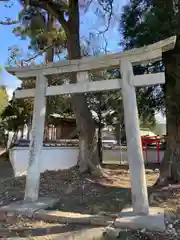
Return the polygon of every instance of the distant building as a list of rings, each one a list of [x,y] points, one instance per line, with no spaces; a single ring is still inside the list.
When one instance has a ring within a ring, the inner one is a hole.
[[[141,136],[156,136],[157,134],[153,132],[148,128],[140,128],[140,132]]]
[[[117,143],[117,139],[116,139],[114,130],[112,126],[108,126],[102,129],[102,138],[103,142],[110,142],[110,141],[114,143],[114,144]],[[151,129],[145,128],[140,128],[140,135],[143,136],[155,136],[158,135],[150,130]],[[125,139],[126,137],[125,138],[125,133],[126,132],[122,131],[121,136],[121,140],[123,143]]]

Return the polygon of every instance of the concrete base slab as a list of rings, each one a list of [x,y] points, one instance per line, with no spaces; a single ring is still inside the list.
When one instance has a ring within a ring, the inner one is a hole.
[[[51,222],[63,224],[69,223],[67,224],[83,224],[93,226],[107,226],[111,224],[112,224],[115,219],[114,217],[97,215],[83,214],[70,212],[54,211],[48,211],[40,210],[34,214],[34,217],[35,219],[47,222]]]
[[[120,217],[119,217],[115,220],[114,225],[117,228],[126,228],[135,230],[138,229],[146,229],[150,231],[156,231],[161,232],[165,231],[165,225],[164,210],[159,208],[150,208],[150,211],[148,215],[138,215],[135,213],[134,213],[132,208],[127,208],[129,209],[125,209],[120,213]]]
[[[21,237],[23,238],[19,237],[13,237],[11,238],[5,238],[3,239],[10,240],[27,240],[27,238]]]
[[[6,240],[27,240],[27,238],[15,237],[11,237],[13,238],[6,238]]]
[[[23,213],[27,211],[28,212],[35,212],[42,209],[46,209],[52,207],[59,201],[58,199],[48,198],[39,198],[37,201],[33,202],[28,201],[24,201],[24,200],[11,203],[8,205],[4,206],[0,208],[0,211],[5,212],[12,212]]]
[[[63,233],[44,236],[44,239],[59,240],[98,240],[102,239],[103,231],[104,233],[104,228],[86,228],[88,229],[84,229],[73,231],[65,232]],[[36,240],[42,240],[42,237],[36,237]]]

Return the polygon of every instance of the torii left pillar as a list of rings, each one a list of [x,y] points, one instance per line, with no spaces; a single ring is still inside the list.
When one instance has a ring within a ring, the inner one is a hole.
[[[40,173],[41,155],[41,151],[43,146],[44,128],[45,121],[46,105],[46,94],[47,80],[45,76],[43,75],[38,75],[36,78],[36,83],[35,96],[34,103],[33,118],[31,136],[30,144],[29,149],[29,162],[27,175],[24,200],[35,202],[38,198],[39,193],[40,177]]]

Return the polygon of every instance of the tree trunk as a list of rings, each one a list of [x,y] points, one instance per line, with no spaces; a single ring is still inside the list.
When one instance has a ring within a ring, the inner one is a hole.
[[[167,125],[166,123],[167,129],[167,145],[164,157],[160,167],[160,176],[156,184],[157,185],[166,184],[170,180],[176,183],[180,181],[180,37],[178,37],[175,47],[172,51],[167,52],[163,54],[163,59],[165,66],[165,77],[166,81],[165,86],[165,95],[166,113]]]
[[[48,118],[51,107],[52,102],[51,99],[52,99],[50,95],[49,97],[46,98],[46,119],[44,129],[44,140],[48,140],[53,140],[52,135],[52,126],[51,129],[51,139],[50,139],[49,134],[49,129],[50,127],[48,122]],[[45,63],[48,63],[53,62],[54,58],[54,47],[49,47],[46,52],[45,57]],[[49,12],[48,16],[47,29],[47,34],[49,34],[52,30],[54,26],[55,22],[55,18]],[[48,38],[48,46],[51,46],[52,44],[52,39],[50,38]]]
[[[30,140],[30,133],[31,129],[29,125],[27,123],[27,140]]]
[[[20,139],[23,139],[24,135],[24,126],[21,126],[20,129]]]
[[[101,165],[103,162],[103,152],[102,149],[103,151],[102,147],[103,149],[102,143],[101,128],[101,121],[98,125],[98,146],[99,160]]]
[[[51,62],[53,62],[54,56],[54,47],[49,47],[46,52],[45,61],[46,63]],[[55,22],[55,20],[54,16],[53,16],[50,14],[48,14],[47,30],[49,34],[49,32],[51,32],[54,26]],[[49,36],[48,38],[48,46],[51,46],[52,44],[52,40]]]
[[[118,146],[120,143],[120,139],[121,135],[120,134],[121,126],[120,122],[117,122],[115,125],[115,135]]]
[[[18,137],[18,130],[14,131],[14,133],[12,139],[8,142],[7,149],[8,149],[12,148],[13,144],[17,141]]]
[[[79,136],[79,159],[78,164],[81,172],[85,172],[89,171],[93,174],[100,174],[101,170],[99,158],[97,142],[95,130],[95,123],[93,119],[87,103],[86,98],[84,94],[77,94],[72,96],[72,102],[73,110],[76,116],[76,122],[78,130]],[[66,31],[67,37],[68,59],[77,59],[81,58],[80,40],[79,31],[79,8],[77,0],[71,0],[69,4],[70,5],[69,10],[69,20],[68,22],[69,30],[67,33]],[[71,73],[71,83],[77,82],[76,73]]]
[[[102,140],[102,136],[101,132],[102,128],[102,118],[101,103],[101,96],[99,99],[100,105],[99,103],[98,116],[98,146],[99,160],[101,165],[103,162],[103,151]]]

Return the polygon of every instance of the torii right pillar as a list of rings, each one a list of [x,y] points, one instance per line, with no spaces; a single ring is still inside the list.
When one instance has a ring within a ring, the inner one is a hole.
[[[148,199],[146,179],[144,163],[139,125],[139,120],[137,106],[135,87],[133,82],[134,76],[133,72],[132,65],[128,60],[121,60],[120,66],[122,77],[122,91],[124,111],[125,124],[127,144],[128,158],[129,167],[130,171],[131,183],[132,199],[133,211],[138,214],[142,214],[147,215],[149,212],[149,204]]]
[[[126,133],[127,143],[128,159],[130,172],[131,183],[132,201],[132,205],[133,209],[125,209],[120,213],[120,217],[115,220],[114,226],[118,228],[143,229],[147,229],[151,231],[165,231],[164,216],[164,211],[159,209],[149,208],[148,195],[147,190],[146,177],[144,163],[142,148],[140,132],[138,112],[137,107],[136,95],[134,81],[134,77],[132,65],[128,59],[125,58],[120,61],[120,68],[122,77],[122,81],[121,85],[123,101],[124,112]]]

